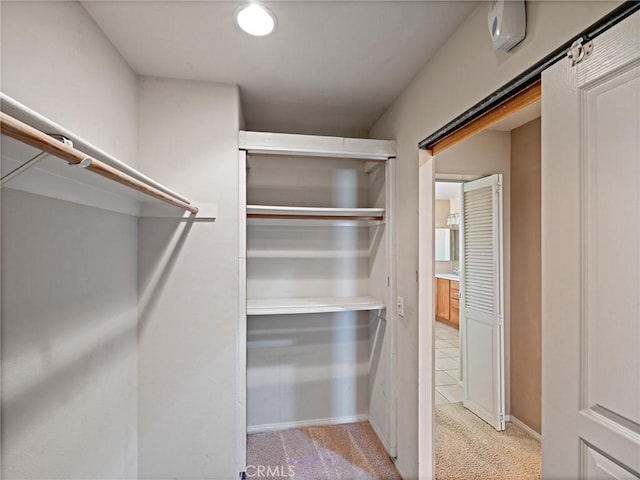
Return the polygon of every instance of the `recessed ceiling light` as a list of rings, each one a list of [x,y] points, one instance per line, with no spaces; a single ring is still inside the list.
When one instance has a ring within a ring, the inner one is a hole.
[[[266,36],[274,31],[276,24],[276,17],[272,12],[262,5],[255,3],[250,3],[239,8],[235,14],[235,20],[237,25],[245,32],[254,36]]]

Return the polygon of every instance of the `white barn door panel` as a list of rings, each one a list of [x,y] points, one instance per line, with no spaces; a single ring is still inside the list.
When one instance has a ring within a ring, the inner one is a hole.
[[[463,405],[499,431],[505,430],[504,407],[505,403],[504,380],[504,334],[503,313],[502,206],[501,175],[494,175],[464,184],[462,212],[462,253],[461,257],[462,273],[461,296],[462,325],[461,330],[462,342],[464,398]]]
[[[573,66],[568,58],[543,73],[543,243],[543,477],[596,479],[640,477],[640,15],[635,14],[595,39],[592,54]]]

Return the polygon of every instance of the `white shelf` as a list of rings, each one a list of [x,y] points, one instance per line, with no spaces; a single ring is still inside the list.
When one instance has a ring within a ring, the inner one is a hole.
[[[164,217],[188,217],[186,213],[180,209],[84,169],[80,166],[73,166],[48,154],[38,163],[5,183],[5,187],[135,216]],[[73,147],[85,154],[110,166],[117,170],[180,200],[188,202],[185,198],[113,157],[71,132],[6,95],[0,93],[0,105],[2,112],[42,132],[64,136],[73,142]],[[11,171],[39,153],[40,151],[15,139],[2,134],[1,145],[1,167],[3,175]],[[214,218],[217,214],[215,206],[208,205],[198,213],[197,218]]]
[[[269,250],[265,249],[259,250],[247,250],[247,258],[278,259],[341,259],[368,258],[371,253],[367,250]]]
[[[396,142],[389,140],[359,139],[338,137],[257,132],[239,131],[239,148],[250,154],[262,154],[296,156],[305,156],[360,159],[378,161],[384,161],[396,156]]]
[[[247,315],[269,315],[292,314],[327,313],[334,312],[360,311],[377,310],[386,308],[384,303],[371,297],[310,297],[306,298],[280,298],[258,299],[247,299]]]
[[[361,221],[369,222],[374,221],[381,222],[384,217],[384,208],[334,208],[312,207],[273,206],[259,205],[247,205],[247,214],[248,218],[258,219],[299,220],[318,220]]]

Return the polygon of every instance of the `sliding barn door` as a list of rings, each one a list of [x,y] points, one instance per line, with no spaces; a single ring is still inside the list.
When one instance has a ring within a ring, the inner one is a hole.
[[[461,328],[463,365],[464,406],[498,430],[504,430],[504,406],[505,402],[504,381],[503,271],[502,244],[502,204],[501,175],[493,175],[463,185],[461,279],[461,300],[462,324]]]
[[[576,45],[573,61],[567,57],[543,73],[542,186],[542,290],[543,312],[542,478],[619,479],[640,479],[640,13],[636,13],[593,40],[591,55]]]

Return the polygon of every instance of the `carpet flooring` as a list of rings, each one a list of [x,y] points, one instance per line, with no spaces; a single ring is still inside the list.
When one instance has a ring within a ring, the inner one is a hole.
[[[248,435],[247,444],[247,478],[260,478],[279,479],[294,478],[298,480],[402,480],[370,425],[366,422],[329,426],[311,427],[289,430]]]
[[[458,403],[457,404],[437,405],[435,413],[436,420],[435,437],[436,467],[436,480],[479,479],[477,480],[529,480],[540,479],[541,471],[541,454],[540,443],[509,422],[504,432],[498,432]]]

